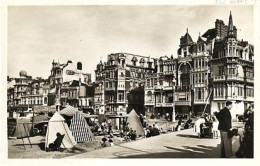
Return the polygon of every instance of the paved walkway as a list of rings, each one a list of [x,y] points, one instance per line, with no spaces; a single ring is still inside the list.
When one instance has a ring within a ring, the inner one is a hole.
[[[196,133],[191,129],[184,130],[177,132],[173,132],[168,134],[164,134],[159,136],[148,138],[143,139],[136,141],[124,143],[119,145],[96,150],[89,152],[84,153],[71,156],[66,158],[219,158],[220,151],[219,147],[220,139],[209,139],[205,138],[199,139]]]

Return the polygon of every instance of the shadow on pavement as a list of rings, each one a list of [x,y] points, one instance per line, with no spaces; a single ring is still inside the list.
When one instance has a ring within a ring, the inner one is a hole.
[[[198,136],[194,135],[181,134],[177,134],[176,136],[181,137],[194,138],[200,138]]]
[[[136,151],[135,152],[131,152],[127,151],[120,153],[115,153],[114,155],[120,158],[165,158],[219,158],[220,151],[219,150],[219,145],[216,147],[200,145],[199,145],[195,147],[185,146],[182,147],[184,148],[178,148],[166,146],[163,146],[169,150],[173,150],[172,152],[170,151],[152,153],[154,152],[139,151],[141,150],[130,148]]]

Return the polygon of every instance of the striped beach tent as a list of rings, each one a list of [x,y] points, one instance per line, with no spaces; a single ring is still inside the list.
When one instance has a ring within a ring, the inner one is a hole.
[[[83,142],[92,141],[94,138],[94,136],[88,124],[87,123],[86,119],[83,117],[79,111],[77,111],[73,116],[71,121],[70,130],[72,131],[72,135],[73,135],[77,143],[78,142]]]

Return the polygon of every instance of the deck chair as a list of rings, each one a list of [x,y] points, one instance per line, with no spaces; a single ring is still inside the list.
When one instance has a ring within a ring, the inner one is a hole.
[[[57,135],[57,137],[54,142],[49,144],[49,149],[48,147],[47,151],[63,151],[63,147],[62,149],[61,146],[63,139],[65,135],[66,134],[61,135],[60,133],[55,134]]]

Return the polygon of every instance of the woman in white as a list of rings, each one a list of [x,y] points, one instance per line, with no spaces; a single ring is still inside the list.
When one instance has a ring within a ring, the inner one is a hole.
[[[200,118],[197,119],[194,125],[194,130],[198,135],[200,139],[201,132],[200,129],[200,125],[204,123],[205,123],[205,119],[200,117]]]
[[[212,116],[213,123],[212,126],[213,139],[218,139],[219,137],[219,132],[218,127],[219,123],[216,117],[214,116]]]

